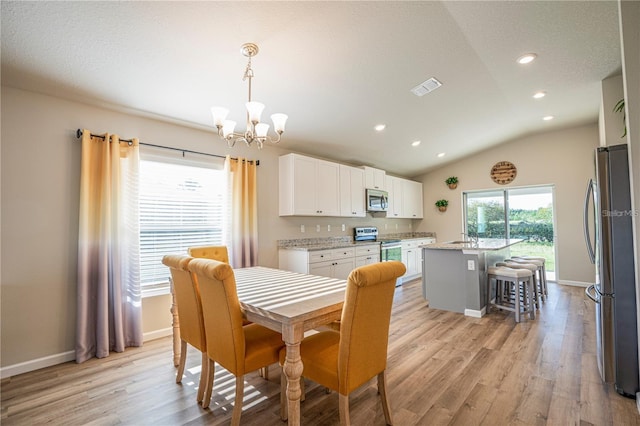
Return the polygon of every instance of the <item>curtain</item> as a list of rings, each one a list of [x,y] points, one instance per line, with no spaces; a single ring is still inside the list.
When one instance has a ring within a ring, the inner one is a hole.
[[[131,143],[120,142],[117,135],[94,136],[85,128],[82,135],[82,141],[78,257],[76,362],[81,363],[93,357],[107,357],[110,351],[123,352],[125,347],[142,345],[142,328],[139,260],[138,184],[139,154],[139,142],[134,138]]]
[[[257,226],[257,180],[256,176],[257,168],[255,162],[240,158],[234,160],[227,156],[225,163],[225,167],[228,172],[228,178],[230,189],[230,222],[229,227],[230,235],[229,246],[230,262],[234,268],[257,266],[258,241]]]

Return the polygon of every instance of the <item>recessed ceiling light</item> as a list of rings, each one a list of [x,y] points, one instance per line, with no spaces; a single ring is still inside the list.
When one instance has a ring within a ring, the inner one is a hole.
[[[523,55],[517,59],[517,62],[520,64],[527,64],[532,62],[538,56],[534,53],[529,53],[524,55]]]
[[[421,141],[417,140],[415,141],[414,141],[410,144],[415,147],[420,145],[421,143]]]
[[[537,91],[533,96],[533,98],[538,99],[542,98],[546,96],[546,92],[542,91]]]
[[[545,121],[549,121],[554,119],[554,116],[548,115],[550,116],[547,116],[543,117],[544,122]]]
[[[386,125],[384,124],[379,124],[375,126],[374,129],[379,132],[385,129]]]
[[[440,153],[438,153],[437,156],[439,158],[441,158],[445,156],[447,154],[443,152]]]

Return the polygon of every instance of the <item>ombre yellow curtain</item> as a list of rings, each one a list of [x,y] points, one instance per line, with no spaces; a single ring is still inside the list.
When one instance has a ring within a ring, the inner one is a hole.
[[[228,179],[231,192],[230,197],[230,208],[229,239],[228,243],[230,256],[230,263],[236,268],[257,266],[258,242],[257,205],[257,165],[252,161],[242,158],[232,159],[228,155],[224,164],[228,172]]]
[[[76,362],[81,363],[93,357],[108,357],[110,351],[122,352],[126,346],[142,346],[141,296],[140,290],[138,196],[139,168],[139,142],[134,138],[131,143],[120,141],[117,135],[107,135],[95,136],[85,129],[82,136],[82,149],[79,221],[77,308]]]

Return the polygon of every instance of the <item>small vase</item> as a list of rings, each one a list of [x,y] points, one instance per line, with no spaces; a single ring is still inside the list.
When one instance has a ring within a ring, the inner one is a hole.
[[[447,207],[445,206],[439,206],[438,208],[440,212],[445,212],[447,209]]]
[[[452,183],[447,185],[449,186],[448,187],[453,190],[454,189],[458,188],[457,187],[457,183]]]

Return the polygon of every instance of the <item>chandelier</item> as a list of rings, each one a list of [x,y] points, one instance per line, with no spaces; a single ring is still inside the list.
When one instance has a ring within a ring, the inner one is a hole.
[[[254,74],[251,65],[251,58],[257,54],[259,50],[257,45],[253,43],[244,43],[241,48],[241,53],[249,59],[244,74],[243,81],[248,80],[248,102],[246,103],[247,115],[246,131],[242,133],[235,132],[236,121],[226,120],[229,110],[221,107],[212,107],[211,110],[213,117],[214,124],[218,131],[218,135],[222,138],[226,140],[229,147],[233,147],[238,141],[245,142],[249,147],[254,141],[260,150],[263,146],[264,142],[276,143],[280,142],[281,136],[284,131],[286,121],[288,116],[281,113],[272,114],[271,118],[273,122],[275,132],[277,133],[277,140],[267,135],[269,128],[268,124],[260,122],[260,118],[265,105],[259,102],[252,101],[251,96],[251,85]]]

